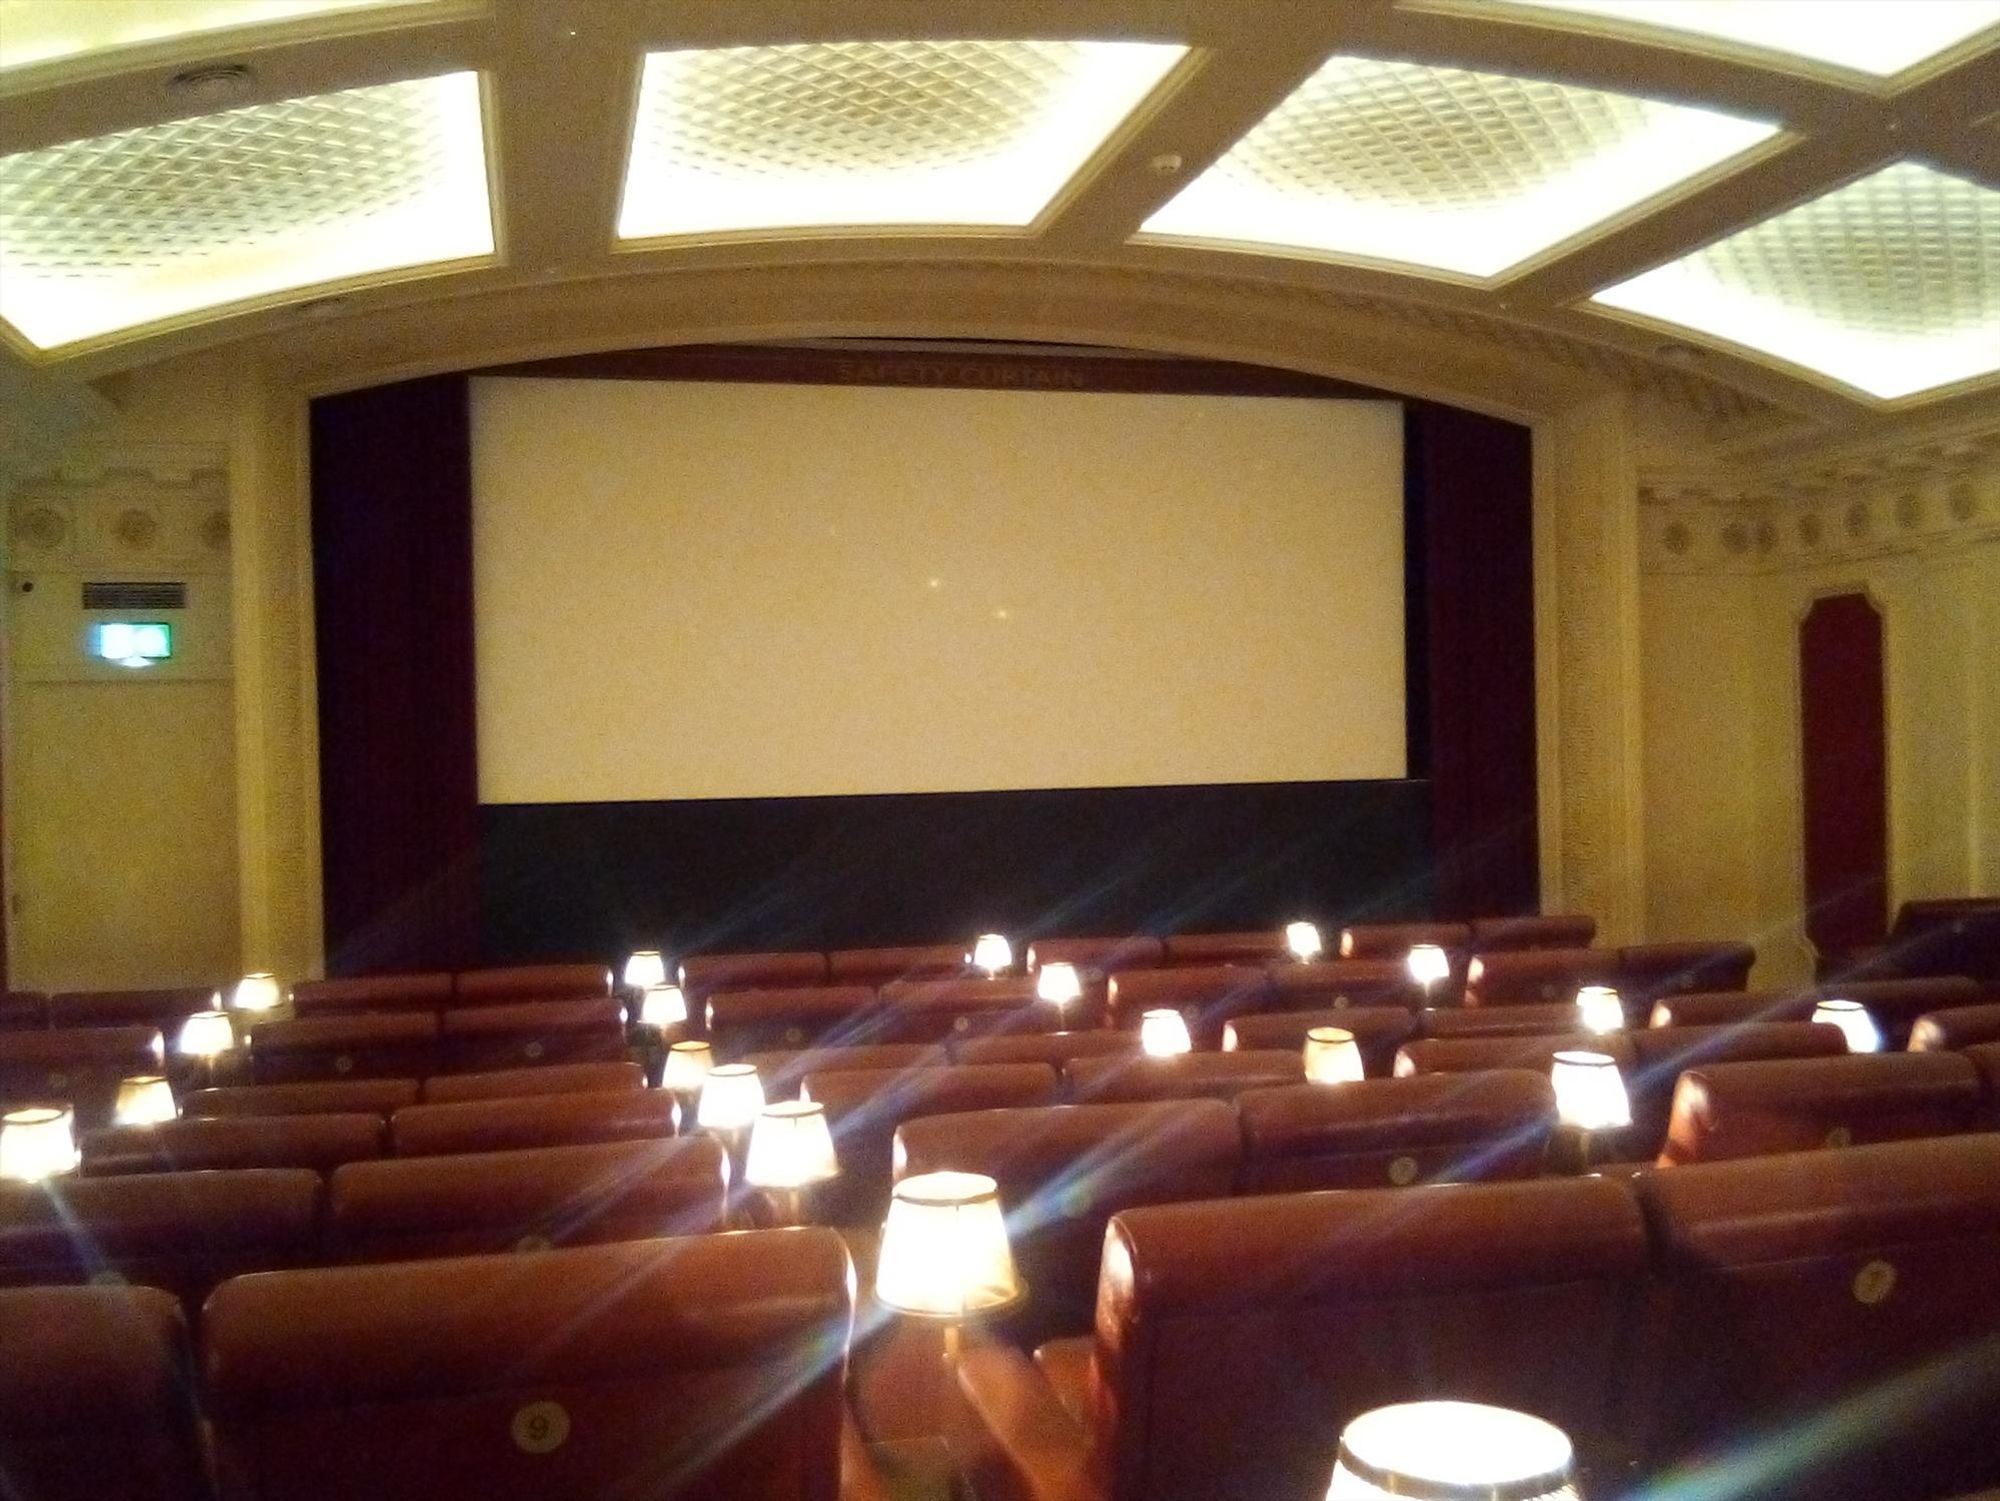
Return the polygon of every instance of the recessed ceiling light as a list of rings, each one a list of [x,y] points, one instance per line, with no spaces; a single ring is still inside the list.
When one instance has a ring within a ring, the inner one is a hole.
[[[2000,371],[2000,192],[1912,162],[1887,168],[1597,294],[1594,303],[1762,353],[1884,399],[1899,398]]]
[[[97,54],[178,37],[208,34],[337,13],[422,3],[422,0],[0,0],[0,71],[64,58]]]
[[[1105,140],[1186,52],[1178,45],[1119,42],[895,41],[659,52],[646,57],[619,227],[623,240],[810,227],[905,225],[1026,227]]]
[[[51,349],[309,286],[434,263],[488,256],[493,248],[478,75],[461,73],[225,111],[0,158],[0,243],[5,245],[6,273],[0,280],[0,315],[37,348]]]
[[[1497,276],[1773,138],[1776,126],[1701,109],[1529,79],[1337,55],[1231,150],[1146,222],[1140,238],[1208,242],[1224,248],[1297,250],[1331,257],[1426,267],[1470,277]]]

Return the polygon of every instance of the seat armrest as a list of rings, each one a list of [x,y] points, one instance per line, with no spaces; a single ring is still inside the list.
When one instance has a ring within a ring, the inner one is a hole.
[[[843,1411],[840,1458],[840,1501],[889,1501],[889,1490],[873,1458],[869,1452],[851,1412]]]
[[[1090,1444],[1085,1430],[1066,1412],[1049,1383],[1026,1355],[1012,1346],[982,1343],[965,1348],[956,1369],[968,1432],[954,1437],[966,1470],[981,1501],[1103,1501],[1090,1473]]]

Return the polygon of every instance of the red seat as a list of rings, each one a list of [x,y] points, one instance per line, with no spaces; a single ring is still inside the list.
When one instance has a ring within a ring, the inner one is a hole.
[[[1413,922],[1409,923],[1355,923],[1343,928],[1338,948],[1338,957],[1344,959],[1374,959],[1404,963],[1412,946],[1431,944],[1457,955],[1465,954],[1471,946],[1471,929],[1468,924],[1455,922]]]
[[[328,1237],[333,1256],[350,1262],[540,1250],[553,1246],[705,1233],[723,1228],[727,1173],[723,1148],[708,1136],[666,1140],[613,1142],[347,1164],[335,1171],[329,1183]]]
[[[109,1122],[120,1082],[126,1077],[161,1074],[166,1054],[160,1033],[152,1026],[108,1026],[46,1031],[0,1031],[0,1101],[9,1106],[39,1102],[68,1102],[74,1106],[79,1125],[94,1125]]]
[[[1770,1156],[1646,1175],[1637,1182],[1655,1237],[1654,1314],[1636,1366],[1644,1378],[1632,1405],[1648,1426],[1643,1449],[1655,1474],[1672,1467],[1676,1495],[1753,1494],[1761,1501],[1924,1501],[2000,1484],[2000,1279],[2000,1135],[1969,1135],[1803,1155]]]
[[[671,1496],[681,1501],[831,1501],[844,1494],[843,1467],[866,1463],[857,1445],[843,1448],[845,1351],[852,1319],[849,1258],[834,1233],[808,1229],[589,1247],[527,1257],[495,1257],[317,1270],[237,1282],[217,1294],[202,1345],[223,1501],[431,1501],[457,1495],[492,1501],[586,1501]]]
[[[779,1050],[746,1054],[739,1060],[756,1068],[767,1100],[795,1097],[807,1075],[815,1072],[929,1069],[947,1066],[953,1060],[945,1048],[932,1044],[905,1043],[814,1048],[792,1051]]]
[[[1139,1050],[1137,1033],[1126,1031],[1094,1030],[1072,1030],[967,1038],[951,1043],[952,1062],[963,1064],[1042,1063],[1059,1071],[1071,1060],[1087,1057],[1126,1056]]]
[[[1733,942],[1675,942],[1628,946],[1618,949],[1617,986],[1632,1008],[1642,1007],[1663,997],[1689,993],[1745,990],[1757,955],[1751,945]]]
[[[1089,1331],[1095,1300],[1105,1227],[1111,1214],[1140,1205],[1229,1196],[1241,1153],[1235,1113],[1220,1101],[1197,1101],[1021,1108],[932,1116],[906,1121],[895,1134],[897,1177],[948,1169],[992,1176],[1007,1214],[1014,1255],[1030,1296],[1027,1305],[1000,1325],[1007,1337],[1029,1348],[1048,1337]]]
[[[608,967],[587,963],[558,963],[495,967],[461,971],[454,976],[453,1001],[457,1006],[476,1006],[538,1000],[609,998],[614,994],[612,972]]]
[[[27,1501],[207,1501],[210,1494],[198,1417],[194,1408],[192,1364],[184,1316],[172,1296],[152,1288],[48,1287],[0,1291],[0,1494]]]
[[[1236,1098],[1244,1145],[1237,1191],[1259,1193],[1448,1182],[1538,1178],[1542,1175],[1548,1138],[1556,1122],[1555,1096],[1548,1076],[1514,1070],[1495,1070],[1478,1074],[1370,1079],[1339,1086],[1307,1084],[1247,1091]]]
[[[249,1068],[256,1084],[279,1084],[350,1079],[420,1077],[436,1071],[439,1060],[439,1025],[437,1015],[428,1012],[337,1015],[259,1022],[249,1029]]]
[[[248,1169],[60,1179],[44,1184],[0,1184],[0,1284],[15,1285],[121,1281],[163,1288],[179,1297],[192,1316],[218,1282],[241,1273],[306,1264],[317,1254],[317,1216],[322,1186],[320,1176],[305,1169]]]
[[[323,1174],[346,1162],[378,1157],[383,1153],[387,1131],[381,1114],[366,1113],[323,1115],[294,1114],[262,1119],[248,1116],[193,1117],[149,1125],[115,1126],[86,1133],[81,1140],[83,1172],[94,1175],[247,1168],[304,1168]]]
[[[927,945],[833,950],[826,955],[828,984],[876,987],[896,980],[958,977],[970,972],[966,948],[961,945]]]
[[[1976,1066],[1965,1054],[1951,1053],[1857,1054],[1777,1061],[1721,1063],[1683,1071],[1675,1093],[1661,1163],[1691,1163],[1943,1135],[1980,1129],[1983,1102],[1981,1080]]]
[[[499,1098],[512,1098],[563,1093],[600,1093],[643,1090],[646,1076],[641,1065],[626,1061],[556,1064],[439,1076],[423,1081],[420,1098],[426,1103],[448,1103]]]
[[[840,985],[723,991],[710,995],[705,1008],[705,1028],[720,1060],[735,1060],[753,1052],[826,1046],[860,1046],[875,1042],[876,992],[867,985]]]
[[[144,989],[60,992],[49,995],[47,1002],[48,1023],[52,1028],[101,1028],[135,1026],[155,1028],[170,1038],[183,1020],[195,1012],[220,1006],[219,993],[211,986]]]
[[[681,961],[678,973],[679,984],[693,1007],[717,991],[817,986],[827,982],[827,962],[824,954],[816,951],[789,951],[785,952],[740,952],[691,955]]]
[[[1632,1139],[1637,1156],[1648,1159],[1657,1156],[1666,1138],[1678,1077],[1689,1068],[1714,1063],[1837,1056],[1847,1053],[1846,1036],[1830,1025],[1787,1021],[1719,1027],[1678,1027],[1632,1031],[1626,1035],[1632,1062],[1624,1077],[1633,1116]]]
[[[627,1049],[622,1008],[616,1000],[601,998],[550,1000],[470,1006],[444,1012],[441,1018],[441,1060],[445,1068],[456,1071],[487,1071],[548,1064],[604,1063],[625,1060]]]
[[[0,993],[0,1030],[37,1030],[47,1026],[47,996],[41,992],[10,990]]]
[[[1628,1077],[1635,1061],[1628,1034],[1579,1033],[1421,1039],[1406,1044],[1401,1050],[1394,1070],[1397,1076],[1473,1072],[1490,1069],[1526,1069],[1546,1076],[1553,1068],[1555,1052],[1577,1050],[1608,1054]]]
[[[1588,949],[1594,942],[1597,926],[1594,917],[1582,914],[1536,915],[1475,919],[1470,924],[1470,947],[1475,953],[1528,949]]]
[[[1267,1009],[1273,993],[1270,979],[1263,969],[1246,966],[1222,965],[1115,972],[1109,976],[1107,1003],[1109,1025],[1136,1030],[1145,1010],[1172,1009],[1183,1013],[1196,1048],[1216,1049],[1220,1044],[1223,1027],[1233,1018]]]
[[[1981,1003],[1985,995],[1976,983],[1961,977],[1855,982],[1795,992],[1696,993],[1662,1000],[1653,1007],[1654,1025],[1723,1025],[1749,1021],[1807,1021],[1821,999],[1842,998],[1856,1000],[1868,1010],[1882,1033],[1886,1050],[1904,1049],[1919,1018],[1931,1011]]]
[[[1987,1122],[1993,1129],[2000,1130],[2000,1043],[1983,1043],[1966,1048],[1963,1053],[1974,1065],[1980,1076],[1985,1096],[1985,1113]]]
[[[1150,936],[1134,935],[1121,937],[1081,937],[1036,939],[1026,950],[1026,968],[1030,974],[1038,973],[1045,964],[1068,963],[1081,970],[1091,970],[1107,974],[1115,970],[1157,967],[1166,960],[1163,940]]]
[[[1424,1036],[1438,1038],[1500,1037],[1528,1037],[1572,1033],[1579,1029],[1579,1010],[1573,1002],[1547,1004],[1493,1005],[1478,1007],[1431,1007],[1421,1012],[1420,1029]]]
[[[1303,1082],[1303,1051],[1240,1050],[1155,1057],[1139,1053],[1122,1057],[1077,1058],[1065,1066],[1064,1076],[1071,1098],[1079,1103],[1129,1103],[1207,1098],[1229,1100],[1246,1090]]]
[[[977,1035],[1053,1031],[1063,1026],[1065,1012],[1036,998],[1035,980],[1023,977],[893,981],[882,986],[873,1036],[881,1042],[940,1042]]]
[[[665,1092],[620,1090],[597,1093],[572,1093],[414,1105],[397,1110],[390,1118],[390,1139],[395,1156],[412,1157],[663,1138],[675,1134],[675,1099]]]
[[[293,986],[292,1002],[295,1015],[305,1017],[321,1015],[392,1011],[437,1011],[449,1006],[452,996],[452,976],[447,972],[428,972],[303,981]]]
[[[1217,932],[1168,935],[1163,942],[1163,964],[1174,967],[1240,964],[1261,967],[1290,956],[1283,930],[1268,930]]]
[[[261,1116],[369,1112],[385,1116],[402,1106],[417,1103],[420,1087],[415,1079],[344,1079],[335,1081],[211,1088],[189,1092],[180,1098],[182,1117],[223,1116]]]
[[[1224,1051],[1253,1050],[1290,1050],[1302,1053],[1307,1032],[1317,1027],[1337,1027],[1353,1032],[1368,1076],[1386,1076],[1391,1070],[1397,1050],[1415,1035],[1419,1024],[1415,1013],[1402,1007],[1374,1006],[1333,1007],[1315,1010],[1274,1012],[1236,1018],[1225,1026],[1222,1044]]]
[[[2000,1041],[2000,1003],[1946,1008],[1924,1014],[1913,1026],[1908,1047],[1913,1051],[1960,1050],[1979,1044]]]
[[[1350,1006],[1396,1006],[1414,1008],[1424,1003],[1424,990],[1410,975],[1406,964],[1398,960],[1335,960],[1270,965],[1266,970],[1272,993],[1271,1005],[1285,1010],[1340,1009]]]
[[[1616,985],[1616,954],[1609,950],[1581,949],[1503,951],[1477,954],[1467,962],[1463,1003],[1468,1007],[1574,1003],[1580,987]]]

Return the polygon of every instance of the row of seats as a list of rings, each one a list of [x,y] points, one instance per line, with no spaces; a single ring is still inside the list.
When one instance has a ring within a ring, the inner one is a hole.
[[[419,1501],[474,1495],[493,1501],[597,1501],[670,1495],[688,1501],[881,1501],[888,1494],[846,1410],[846,1355],[854,1314],[851,1262],[838,1237],[827,1231],[755,1232],[565,1250],[538,1257],[488,1257],[282,1272],[228,1281],[212,1297],[195,1350],[178,1304],[152,1289],[85,1287],[0,1291],[0,1459],[6,1495],[30,1501]]]
[[[1926,1501],[2000,1483],[2000,1287],[2000,1135],[1984,1134],[1718,1164],[1644,1175],[1192,1202],[1121,1210],[1106,1237],[1091,1335],[1042,1346],[1035,1361],[999,1342],[980,1342],[956,1367],[971,1421],[960,1436],[981,1494],[1135,1501],[1322,1496],[1342,1427],[1361,1412],[1395,1402],[1448,1396],[1533,1411],[1577,1439],[1592,1500],[1664,1495],[1756,1497],[1764,1501]]]

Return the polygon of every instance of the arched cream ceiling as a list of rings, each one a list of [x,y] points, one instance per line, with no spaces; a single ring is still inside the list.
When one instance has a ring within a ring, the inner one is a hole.
[[[0,0],[0,401],[224,345],[321,391],[427,370],[647,342],[868,335],[1047,338],[1267,359],[1514,414],[1548,413],[1613,384],[1654,392],[1728,437],[1929,427],[1990,410],[2000,388],[2000,0],[773,0]]]

